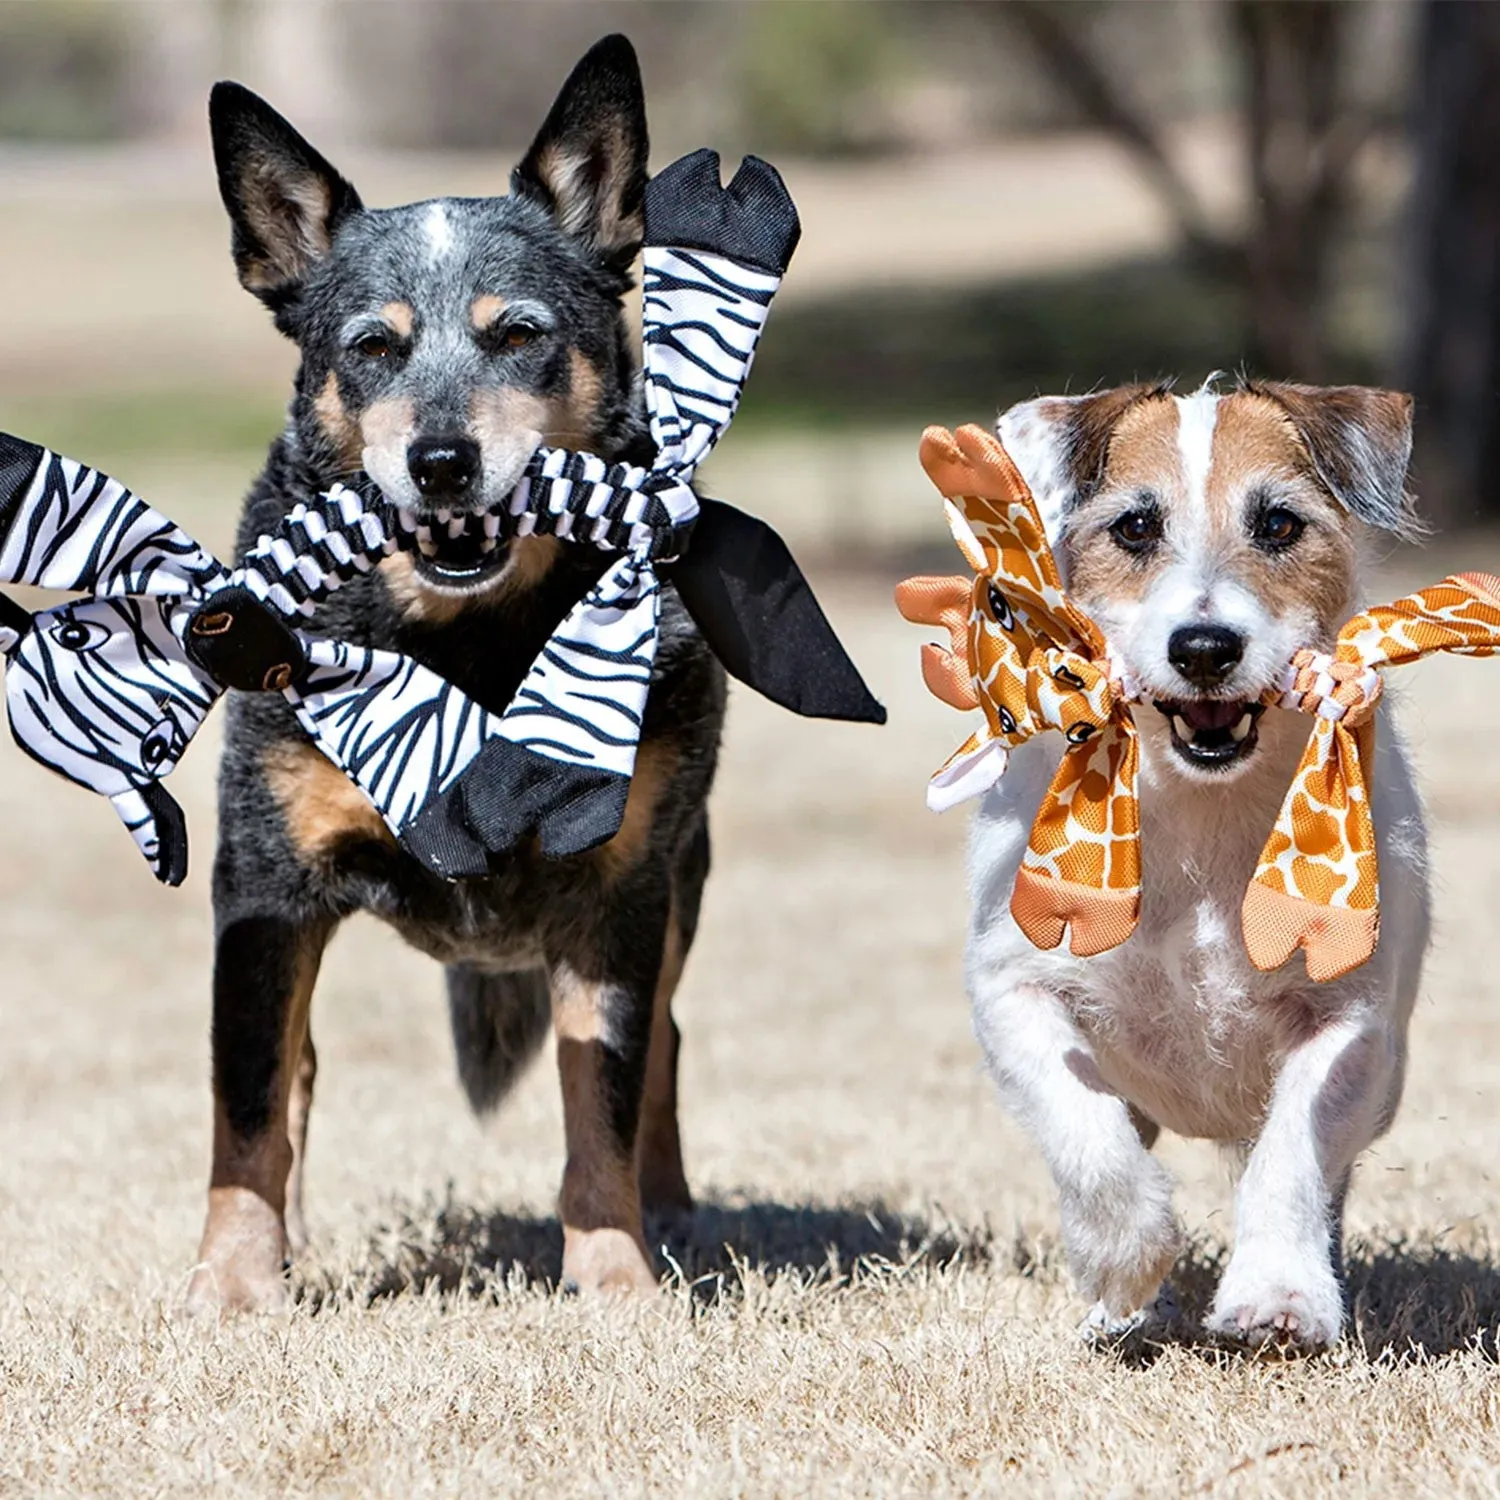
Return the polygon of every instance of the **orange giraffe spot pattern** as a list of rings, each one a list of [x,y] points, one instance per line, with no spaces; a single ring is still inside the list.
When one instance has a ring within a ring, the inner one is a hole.
[[[1037,947],[1056,948],[1067,934],[1072,953],[1086,957],[1124,943],[1137,923],[1140,889],[1138,742],[1129,704],[1137,693],[1095,625],[1067,598],[1031,492],[997,438],[975,425],[955,433],[929,427],[921,443],[921,463],[943,496],[950,530],[976,577],[914,578],[897,587],[897,605],[906,619],[946,630],[950,644],[923,646],[922,671],[930,691],[954,708],[982,710],[986,723],[933,775],[928,801],[938,811],[988,789],[1004,771],[1008,750],[1048,728],[1061,731],[1069,744],[1039,809],[1011,897],[1011,914]],[[1366,776],[1374,748],[1374,712],[1383,690],[1379,670],[1439,651],[1485,656],[1500,650],[1500,577],[1468,572],[1356,616],[1341,629],[1332,653],[1298,652],[1265,702],[1313,715],[1314,728],[1246,895],[1241,921],[1247,952],[1258,968],[1275,969],[1303,948],[1309,977],[1320,983],[1348,972],[1371,957],[1378,940],[1378,871]]]

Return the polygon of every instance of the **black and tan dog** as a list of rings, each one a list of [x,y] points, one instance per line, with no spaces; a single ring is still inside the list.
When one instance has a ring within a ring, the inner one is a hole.
[[[492,1107],[555,1024],[566,1121],[563,1280],[582,1289],[654,1287],[641,1207],[689,1206],[676,1123],[677,1032],[669,1005],[694,931],[709,861],[706,807],[724,710],[724,677],[669,587],[636,773],[620,834],[590,854],[552,862],[528,851],[495,861],[490,878],[446,884],[398,849],[365,797],[308,743],[280,696],[234,696],[221,775],[213,1013],[215,1132],[208,1219],[190,1297],[201,1305],[265,1309],[285,1300],[287,1255],[304,1245],[300,1169],[316,1067],[308,1014],[323,947],[344,916],[370,910],[445,966],[460,1075],[476,1108]],[[497,503],[542,442],[648,464],[652,453],[622,301],[641,238],[648,141],[639,70],[630,44],[616,36],[592,48],[571,75],[503,199],[448,200],[370,211],[336,170],[261,100],[236,85],[219,85],[211,103],[214,146],[239,277],[302,351],[290,417],[243,511],[239,549],[342,474],[365,467],[393,501],[428,520]],[[321,607],[319,632],[410,653],[492,710],[504,707],[554,627],[603,570],[599,554],[536,537],[505,543],[465,537],[398,556]]]

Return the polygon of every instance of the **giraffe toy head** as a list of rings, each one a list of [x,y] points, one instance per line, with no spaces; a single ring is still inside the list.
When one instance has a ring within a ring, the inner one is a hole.
[[[1102,439],[1088,430],[1089,409],[1044,413],[1042,437],[1022,423],[1012,440],[1032,444],[1033,485],[999,440],[976,427],[927,430],[920,455],[974,579],[910,578],[896,592],[907,619],[948,629],[952,647],[924,647],[924,676],[933,693],[958,708],[983,708],[986,722],[929,781],[928,803],[938,811],[994,786],[1013,751],[1044,730],[1061,730],[1067,747],[1038,808],[1011,893],[1011,915],[1034,944],[1090,957],[1127,941],[1141,912],[1141,786],[1175,777],[1209,783],[1202,791],[1174,793],[1170,824],[1199,826],[1194,879],[1235,868],[1209,851],[1236,842],[1235,826],[1279,810],[1242,907],[1246,949],[1257,968],[1274,969],[1304,947],[1310,979],[1333,979],[1366,961],[1379,938],[1379,898],[1369,779],[1381,669],[1440,651],[1481,656],[1500,650],[1500,578],[1468,573],[1336,623],[1353,585],[1355,511],[1390,525],[1404,523],[1405,399],[1374,392],[1330,392],[1332,402],[1393,411],[1397,497],[1384,517],[1365,489],[1380,469],[1346,432],[1339,441],[1290,415],[1301,388],[1275,398],[1262,387],[1235,394],[1281,404],[1312,477],[1279,458],[1261,406],[1230,408],[1229,426],[1242,419],[1256,442],[1205,440],[1196,495],[1182,433],[1174,462],[1158,428],[1133,437],[1127,425],[1132,407],[1169,400],[1164,391],[1114,393]],[[1129,508],[1106,524],[1091,513],[1123,488]],[[1186,403],[1169,412],[1182,427],[1219,421]],[[1270,709],[1280,754],[1261,754],[1260,717]],[[1198,693],[1192,700],[1165,699],[1169,671]],[[1230,800],[1213,790],[1229,776],[1250,777]],[[1059,450],[1051,428],[1072,422],[1071,442]],[[1078,597],[1091,582],[1101,602],[1087,610]],[[1314,718],[1299,748],[1295,714]],[[1139,480],[1132,488],[1120,478],[1142,456]],[[1138,713],[1156,725],[1154,745],[1138,726]],[[1088,442],[1103,442],[1103,457],[1088,459]],[[1347,475],[1355,459],[1364,462],[1364,480]],[[1163,475],[1176,483],[1170,510]]]
[[[1305,726],[1268,722],[1263,701],[1299,649],[1327,650],[1357,602],[1360,534],[1370,525],[1404,532],[1413,525],[1404,484],[1411,439],[1411,401],[1404,394],[1352,387],[1323,389],[1267,382],[1177,396],[1165,385],[1129,386],[1080,397],[1045,397],[1013,407],[1000,417],[998,435],[1032,488],[1069,593],[1106,636],[1112,652],[1139,684],[1142,706],[1136,717],[1145,755],[1167,773],[1210,782],[1243,775],[1270,741],[1285,738],[1287,754],[1305,737]]]

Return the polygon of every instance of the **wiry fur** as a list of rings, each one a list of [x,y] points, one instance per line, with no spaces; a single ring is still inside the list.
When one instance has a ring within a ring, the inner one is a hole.
[[[1150,1153],[1142,1123],[1221,1142],[1245,1156],[1236,1196],[1236,1244],[1209,1321],[1215,1331],[1254,1342],[1281,1336],[1311,1347],[1332,1342],[1341,1329],[1340,1223],[1353,1160],[1390,1122],[1400,1097],[1408,1026],[1428,938],[1426,847],[1421,810],[1401,742],[1383,711],[1371,787],[1381,869],[1382,940],[1371,961],[1331,985],[1308,982],[1299,957],[1271,975],[1252,967],[1240,936],[1240,904],[1310,731],[1305,716],[1268,709],[1249,752],[1227,770],[1198,769],[1174,748],[1164,714],[1140,704],[1143,891],[1139,928],[1123,946],[1089,959],[1033,948],[1009,916],[1009,896],[1037,807],[1061,753],[1053,740],[1025,744],[979,810],[971,841],[972,920],[966,967],[978,1036],[1004,1101],[1039,1143],[1058,1185],[1064,1240],[1079,1286],[1106,1320],[1127,1317],[1150,1302],[1181,1245],[1169,1175]],[[1244,635],[1244,654],[1216,696],[1252,700],[1299,645],[1326,646],[1357,594],[1355,515],[1395,525],[1403,514],[1409,402],[1387,393],[1331,393],[1329,414],[1316,390],[1262,386],[1177,398],[1158,387],[1029,402],[1002,415],[998,431],[1039,496],[1065,576],[1150,693],[1181,700],[1198,694],[1171,665],[1167,642],[1184,623],[1215,622]],[[1149,553],[1108,556],[1110,524],[1149,492],[1162,517],[1162,542]],[[1296,546],[1272,555],[1252,540],[1268,488],[1308,526]]]
[[[300,1222],[295,1162],[312,1086],[306,1011],[324,942],[343,917],[368,910],[445,966],[461,1080],[475,1108],[493,1107],[556,1020],[569,1139],[562,1200],[565,1278],[584,1287],[655,1285],[640,1231],[641,1192],[686,1204],[675,1122],[675,1032],[664,1011],[694,927],[707,865],[706,809],[724,709],[724,675],[669,586],[629,807],[619,837],[587,856],[548,861],[530,846],[494,860],[488,878],[446,884],[399,850],[360,798],[311,751],[280,695],[232,695],[221,775],[220,842],[213,880],[218,948],[214,985],[215,1168],[195,1300],[228,1306],[273,1307],[284,1298],[285,1221]],[[639,72],[628,42],[605,40],[580,63],[515,177],[513,195],[374,210],[283,120],[245,89],[220,84],[211,108],[220,181],[242,282],[266,303],[302,355],[289,419],[244,507],[239,550],[353,466],[367,468],[396,503],[418,512],[487,508],[506,496],[534,448],[543,441],[647,463],[652,450],[622,300],[639,243],[647,148]],[[604,570],[603,553],[531,538],[494,551],[472,578],[402,554],[319,607],[317,632],[414,655],[492,711],[501,711],[556,626]],[[424,487],[418,455],[472,453],[473,473]]]

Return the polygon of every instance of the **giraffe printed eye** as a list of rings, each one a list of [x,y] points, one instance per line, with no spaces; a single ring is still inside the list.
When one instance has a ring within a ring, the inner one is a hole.
[[[1072,689],[1082,691],[1085,687],[1084,680],[1065,666],[1060,666],[1055,670],[1054,675],[1055,680]]]
[[[997,705],[997,715],[1002,731],[1007,734],[1012,734],[1016,731],[1017,725],[1015,718],[1004,705]]]
[[[988,587],[988,601],[992,615],[1002,629],[1013,630],[1015,624],[1014,617],[1006,600],[992,582]]]
[[[1086,743],[1096,732],[1096,726],[1085,722],[1078,722],[1067,729],[1065,737],[1071,745],[1080,745]]]

